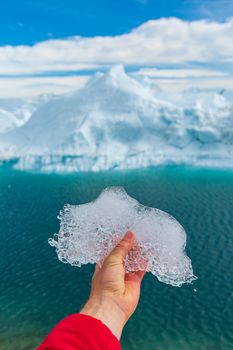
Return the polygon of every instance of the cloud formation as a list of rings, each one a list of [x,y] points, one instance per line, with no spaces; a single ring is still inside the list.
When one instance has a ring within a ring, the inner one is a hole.
[[[65,71],[74,71],[86,69],[95,69],[101,67],[108,67],[117,63],[122,63],[128,66],[152,66],[164,64],[183,64],[191,62],[200,63],[215,63],[222,64],[226,62],[233,63],[233,47],[232,43],[233,31],[233,17],[223,22],[202,20],[194,21],[185,21],[175,18],[162,18],[164,19],[151,20],[143,24],[137,28],[126,34],[115,36],[100,36],[91,38],[87,38],[78,36],[59,40],[49,40],[35,44],[34,46],[6,46],[0,47],[0,75],[32,74]]]
[[[137,73],[141,75],[153,77],[158,78],[172,78],[176,79],[203,78],[212,78],[225,77],[228,75],[226,72],[203,69],[192,68],[188,69],[167,69],[147,68],[140,68]]]
[[[89,77],[87,76],[66,76],[60,77],[55,76],[51,77],[36,77],[4,78],[0,78],[0,98],[20,98],[31,97],[36,96],[42,94],[63,94],[68,92],[72,90],[76,90],[82,88]]]

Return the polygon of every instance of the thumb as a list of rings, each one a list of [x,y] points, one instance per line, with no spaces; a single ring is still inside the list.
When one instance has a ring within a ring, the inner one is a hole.
[[[118,243],[118,244],[112,252],[109,257],[119,259],[120,259],[122,263],[124,259],[132,247],[135,239],[135,235],[133,232],[129,231],[125,234],[124,238]]]

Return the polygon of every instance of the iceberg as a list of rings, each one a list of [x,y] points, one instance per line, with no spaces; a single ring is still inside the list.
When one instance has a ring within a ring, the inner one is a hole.
[[[32,98],[10,98],[0,99],[0,135],[13,130],[25,124],[30,118],[35,111],[44,103],[53,98],[54,95],[45,94]]]
[[[0,134],[3,134],[14,129],[19,126],[19,123],[17,119],[14,115],[14,114],[9,112],[5,110],[0,108]]]
[[[0,161],[15,159],[14,166],[18,169],[36,170],[46,172],[54,172],[99,171],[111,169],[128,169],[154,166],[167,164],[200,166],[209,167],[233,167],[233,102],[231,93],[226,93],[222,91],[200,91],[194,89],[177,94],[168,93],[157,87],[154,81],[126,73],[123,66],[116,66],[106,73],[98,73],[91,77],[84,87],[80,90],[49,98],[42,104],[38,105],[26,122],[10,131],[7,125],[0,137]]]
[[[55,246],[59,258],[62,262],[69,263],[74,266],[80,266],[89,263],[102,263],[105,258],[123,237],[128,230],[132,230],[136,235],[136,240],[132,249],[127,256],[124,262],[126,272],[141,270],[142,271],[149,271],[157,277],[159,281],[176,286],[180,286],[184,283],[190,283],[197,278],[194,276],[190,259],[185,255],[186,233],[182,226],[170,215],[158,209],[143,206],[134,199],[127,195],[123,188],[106,188],[97,199],[90,203],[75,206],[73,205],[66,205],[60,213],[60,232],[53,237],[49,239],[50,245]]]

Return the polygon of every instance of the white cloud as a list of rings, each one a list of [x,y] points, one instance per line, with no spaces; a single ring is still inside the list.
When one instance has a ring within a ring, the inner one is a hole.
[[[75,89],[79,89],[83,87],[89,76],[67,76],[65,77],[43,77],[9,78],[0,78],[0,98],[15,98],[30,97],[48,93],[61,94],[71,91]],[[210,79],[206,78],[196,77],[195,80],[181,77],[178,79],[168,79],[169,74],[168,72],[165,80],[164,77],[167,73],[164,70],[162,76],[154,78],[154,83],[164,89],[173,92],[178,92],[192,87],[206,89],[223,88],[233,90],[233,79],[226,77],[211,77]]]
[[[59,40],[49,40],[35,44],[34,46],[8,46],[0,47],[0,74],[30,74],[55,71],[68,71],[86,69],[95,69],[101,66],[106,67],[116,63],[122,63],[129,66],[151,66],[161,64],[179,64],[190,62],[213,62],[221,64],[225,62],[233,63],[233,47],[232,43],[233,33],[233,17],[223,22],[201,20],[189,22],[174,18],[165,18],[163,19],[149,21],[128,33],[123,35],[113,36],[102,36],[90,38],[79,37],[75,37]]]
[[[52,39],[38,43],[33,46],[0,46],[0,75],[5,75],[0,80],[0,97],[27,96],[42,93],[61,93],[83,86],[88,76],[82,77],[69,76],[63,77],[45,75],[50,72],[68,72],[84,70],[93,70],[110,67],[114,64],[122,63],[129,67],[139,67],[139,74],[156,78],[156,82],[162,87],[171,90],[181,90],[188,87],[221,87],[233,89],[233,73],[226,70],[233,62],[233,47],[232,43],[233,33],[233,17],[223,22],[202,20],[187,22],[173,17],[149,21],[128,33],[116,36],[102,36],[86,38],[79,36],[57,40]],[[206,67],[214,65],[220,68],[215,70],[204,68],[195,68],[195,62],[200,67],[203,62]],[[153,67],[160,65],[178,67],[175,69],[157,69]],[[24,75],[29,74],[33,77],[6,77],[10,75]],[[39,73],[46,76],[41,77],[32,76]]]
[[[166,69],[146,68],[142,68],[138,70],[138,74],[151,77],[166,78],[171,78],[175,79],[180,78],[208,78],[227,77],[228,75],[229,74],[225,72],[206,69],[199,69],[195,68],[185,69]]]
[[[83,87],[85,83],[88,78],[87,76],[67,76],[65,77],[47,77],[13,78],[0,78],[0,98],[19,98],[36,96],[40,94],[62,94],[70,91],[76,89]]]
[[[233,91],[233,78],[229,78],[225,77],[227,78],[217,78],[205,79],[201,78],[197,79],[194,81],[190,79],[178,79],[180,80],[172,79],[157,79],[155,80],[156,84],[162,88],[163,90],[167,90],[176,93],[176,92],[180,92],[186,89],[194,88],[205,89],[220,89],[224,88],[224,89]]]

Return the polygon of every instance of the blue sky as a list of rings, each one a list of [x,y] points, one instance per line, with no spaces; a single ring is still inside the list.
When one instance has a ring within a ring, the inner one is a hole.
[[[82,86],[88,77],[97,71],[106,71],[116,64],[123,64],[128,72],[136,72],[154,79],[163,87],[170,87],[175,90],[192,87],[215,88],[233,88],[233,0],[6,0],[0,2],[0,97],[23,94],[54,92],[60,93]]]
[[[0,2],[0,45],[4,45],[8,44],[15,45],[23,44],[32,45],[39,41],[43,41],[49,38],[62,38],[75,35],[85,36],[106,35],[118,35],[129,31],[150,19],[157,19],[163,17],[177,17],[182,19],[191,20],[203,18],[222,20],[233,15],[233,0],[84,0],[7,0]]]

